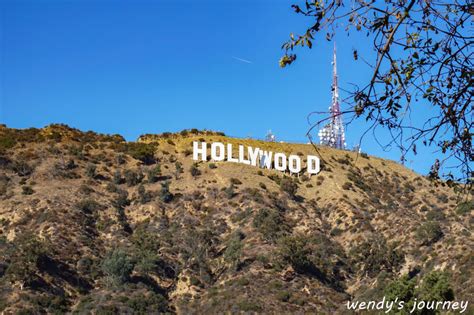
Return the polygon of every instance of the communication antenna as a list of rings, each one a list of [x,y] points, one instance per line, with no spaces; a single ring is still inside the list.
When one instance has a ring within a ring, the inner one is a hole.
[[[332,102],[329,108],[330,116],[331,114],[330,122],[323,127],[319,130],[318,135],[320,139],[320,144],[339,149],[345,149],[346,147],[344,126],[340,109],[339,99],[338,82],[337,68],[336,57],[336,46],[334,42],[333,63],[332,61],[333,69],[332,96]]]
[[[269,130],[266,135],[265,140],[265,141],[270,142],[276,142],[276,136],[271,132],[273,131]]]

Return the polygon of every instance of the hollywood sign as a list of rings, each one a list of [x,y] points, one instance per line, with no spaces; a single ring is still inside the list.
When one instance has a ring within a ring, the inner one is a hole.
[[[245,148],[242,144],[238,146],[238,155],[234,156],[232,144],[225,144],[218,142],[214,142],[210,144],[210,157],[212,161],[224,161],[238,163],[255,166],[260,168],[275,169],[284,172],[288,171],[292,174],[299,174],[302,170],[302,159],[297,155],[291,155],[287,156],[285,153],[266,151],[259,148],[254,148],[249,146]],[[193,160],[198,161],[207,161],[208,157],[208,144],[205,142],[201,142],[193,141]],[[306,162],[306,171],[309,175],[320,173],[320,160],[317,156],[307,155]]]

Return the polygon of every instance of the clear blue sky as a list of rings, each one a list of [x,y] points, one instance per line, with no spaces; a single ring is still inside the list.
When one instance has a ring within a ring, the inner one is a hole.
[[[298,62],[284,70],[279,68],[278,61],[283,53],[280,48],[291,32],[297,33],[304,30],[309,21],[293,12],[290,6],[294,1],[249,0],[181,1],[13,1],[5,0],[0,3],[1,42],[0,51],[0,122],[15,128],[40,127],[53,123],[64,123],[82,130],[92,130],[103,133],[118,133],[133,141],[142,133],[158,133],[193,128],[219,130],[231,136],[264,138],[267,129],[272,129],[280,141],[306,142],[307,114],[315,110],[325,110],[330,103],[332,44],[324,39],[317,39],[312,50],[298,50]],[[370,69],[363,63],[352,59],[352,49],[356,47],[361,55],[369,59],[374,56],[362,37],[349,37],[342,33],[337,35],[338,65],[341,86],[347,88],[370,77]],[[397,161],[401,155],[398,150],[383,153],[370,134],[362,144],[363,151]],[[435,158],[426,149],[406,165],[425,174]],[[365,123],[359,122],[348,127],[347,143],[351,146],[358,142]]]

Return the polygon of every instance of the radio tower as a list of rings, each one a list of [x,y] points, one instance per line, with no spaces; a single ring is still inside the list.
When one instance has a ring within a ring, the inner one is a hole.
[[[330,116],[331,114],[330,122],[322,128],[319,131],[318,135],[320,139],[320,144],[339,149],[344,149],[346,148],[344,127],[341,114],[339,102],[338,83],[337,68],[336,59],[336,46],[334,42],[333,65],[333,71],[332,94],[332,103],[329,108]]]

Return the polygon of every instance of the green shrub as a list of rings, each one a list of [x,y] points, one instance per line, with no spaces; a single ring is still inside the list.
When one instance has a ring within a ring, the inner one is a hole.
[[[406,303],[405,308],[409,310],[412,310],[413,301],[415,294],[416,279],[414,278],[410,279],[408,275],[404,275],[398,279],[394,280],[387,285],[384,290],[384,294],[389,301],[396,301],[394,300],[403,301]]]
[[[396,249],[392,243],[390,246],[382,235],[374,235],[359,245],[351,249],[350,253],[353,264],[360,268],[361,272],[371,277],[377,276],[381,271],[396,272],[404,261],[404,253],[401,251]]]
[[[428,221],[419,226],[416,231],[415,236],[418,241],[423,245],[429,246],[435,243],[443,237],[443,233],[440,224],[436,222],[430,221]]]
[[[235,191],[234,186],[235,185],[231,184],[229,186],[224,189],[224,192],[227,198],[230,199],[234,197],[235,195]]]
[[[126,163],[126,159],[124,154],[120,153],[116,155],[115,160],[118,165],[122,165]]]
[[[35,192],[31,186],[22,186],[22,194],[25,195],[30,195],[34,193]]]
[[[93,192],[95,191],[88,185],[86,184],[81,184],[78,189],[79,193],[83,194],[84,195],[89,195]]]
[[[0,152],[1,152],[14,147],[16,143],[16,142],[13,137],[14,136],[6,135],[1,135],[0,138]]]
[[[197,164],[195,163],[193,163],[190,168],[190,172],[193,177],[196,177],[200,175],[201,173],[201,172],[198,168]]]
[[[456,213],[459,215],[464,215],[470,213],[474,208],[474,201],[470,200],[472,201],[466,201],[458,204],[456,208]]]
[[[342,189],[347,190],[351,190],[353,186],[352,187],[352,183],[348,182],[346,182],[342,185]]]
[[[88,163],[86,166],[85,171],[86,176],[90,178],[94,178],[96,175],[96,169],[97,169],[96,165],[92,163]]]
[[[365,183],[365,182],[362,175],[361,176],[360,172],[354,170],[350,170],[347,174],[347,178],[354,183],[355,186],[366,192],[371,191],[371,189],[369,185]]]
[[[134,267],[134,264],[124,251],[119,249],[115,249],[107,254],[102,263],[102,270],[108,278],[108,284],[119,285],[125,283],[129,278]]]
[[[126,153],[133,157],[135,159],[142,161],[144,164],[149,165],[155,163],[155,156],[154,156],[156,149],[156,145],[154,144],[142,143],[138,143],[130,142],[132,143],[127,143],[126,148]]]
[[[114,173],[113,178],[113,183],[117,185],[119,185],[123,183],[124,182],[124,178],[123,180],[121,172],[118,168]]]
[[[442,221],[446,218],[444,214],[441,209],[434,209],[430,211],[426,214],[426,216],[427,220],[432,221]]]
[[[280,182],[280,190],[286,193],[293,199],[296,197],[296,193],[298,188],[297,184],[290,178],[286,177],[283,177]]]
[[[161,174],[161,167],[158,163],[157,165],[147,170],[147,178],[149,183],[155,183],[158,179]]]
[[[138,187],[137,191],[138,193],[138,199],[141,204],[145,204],[151,201],[153,196],[152,195],[150,192],[146,191],[146,190],[143,184],[140,184]]]
[[[288,236],[284,237],[279,240],[279,254],[283,261],[291,265],[296,272],[301,273],[313,273],[315,267],[310,257],[311,253],[311,248],[307,245],[309,245],[309,239],[301,235],[297,235],[295,236]]]
[[[127,299],[126,305],[132,310],[131,314],[151,314],[155,313],[158,314],[162,314],[168,313],[167,301],[160,293],[151,292],[146,295],[138,294],[134,294]]]
[[[236,178],[231,178],[230,181],[232,185],[239,185],[243,183],[238,179]]]
[[[299,234],[281,237],[278,242],[278,257],[282,264],[290,264],[296,272],[300,273],[309,274],[317,278],[324,283],[338,290],[343,289],[343,284],[344,276],[341,275],[350,270],[345,263],[346,259],[344,249],[338,244],[332,241],[323,234],[319,233],[309,235]]]
[[[283,217],[278,210],[265,208],[259,210],[256,214],[253,221],[253,226],[262,234],[265,239],[269,240],[274,241],[283,235],[288,231],[288,225],[284,221]]]
[[[190,156],[192,154],[192,150],[190,149],[185,149],[183,152],[183,153],[185,156],[186,157]]]
[[[217,167],[215,163],[209,163],[209,168],[212,169],[216,169]]]
[[[424,276],[419,282],[417,287],[417,278],[411,278],[407,275],[406,275],[394,280],[387,285],[384,290],[384,294],[388,301],[404,301],[405,303],[404,310],[412,310],[415,302],[422,301],[429,302],[454,301],[454,293],[450,286],[451,281],[449,278],[448,274],[437,271],[432,271]],[[417,310],[412,314],[432,314]]]
[[[124,190],[120,189],[117,191],[117,195],[116,197],[112,202],[113,206],[117,208],[124,208],[130,204],[130,202],[128,199],[128,192]]]
[[[163,183],[162,182],[160,193],[160,198],[163,202],[167,203],[171,201],[173,198],[173,196],[169,190],[169,182],[167,181]]]
[[[20,176],[28,176],[32,174],[34,170],[34,167],[29,164],[25,161],[20,159],[21,160],[15,161],[13,162],[12,166],[12,170]]]
[[[124,175],[126,184],[130,187],[138,184],[142,181],[143,177],[143,174],[139,171],[135,171],[128,169],[126,169]]]
[[[419,298],[425,301],[450,301],[454,300],[454,293],[450,286],[451,281],[447,273],[445,273],[438,271],[434,271],[425,275],[421,284],[418,289],[418,294]]]
[[[277,294],[277,299],[283,302],[287,302],[289,301],[291,297],[291,293],[288,291],[279,291]]]
[[[94,200],[90,199],[86,199],[78,202],[74,205],[75,208],[80,211],[86,213],[91,213],[101,208],[100,204]]]
[[[235,231],[231,236],[227,243],[227,246],[224,252],[224,260],[229,263],[235,268],[239,265],[240,261],[241,254],[243,246],[243,242],[242,241],[245,237],[245,235],[240,231]]]
[[[176,161],[175,164],[175,179],[179,179],[179,175],[184,172],[184,170],[182,166],[182,165],[183,164],[178,161]]]
[[[22,286],[27,286],[32,283],[37,279],[43,265],[47,258],[47,246],[36,238],[34,234],[30,232],[24,232],[17,235],[10,246],[7,247],[7,255],[9,263],[4,276],[13,281],[19,281]]]

